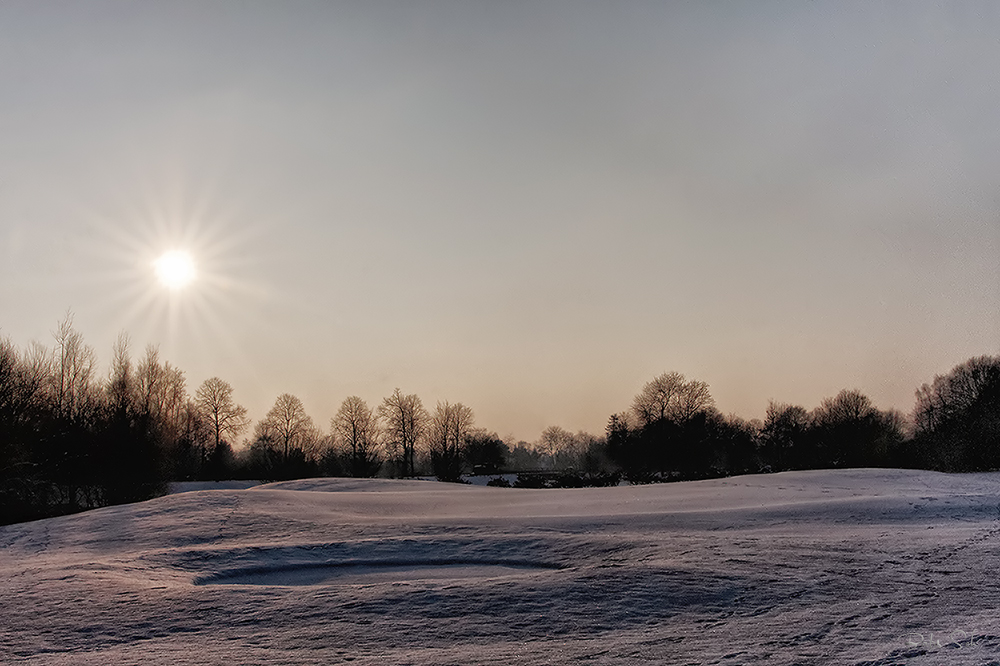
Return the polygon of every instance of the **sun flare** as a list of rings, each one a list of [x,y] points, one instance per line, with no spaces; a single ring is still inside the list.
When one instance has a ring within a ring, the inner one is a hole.
[[[197,275],[193,259],[189,253],[181,250],[174,250],[162,254],[154,263],[154,267],[157,277],[163,285],[172,290],[180,289],[192,283]]]

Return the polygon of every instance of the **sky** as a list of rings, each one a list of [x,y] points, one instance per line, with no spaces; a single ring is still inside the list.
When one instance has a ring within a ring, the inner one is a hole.
[[[0,334],[18,345],[45,342],[68,311],[106,370],[117,335],[127,331],[136,357],[149,345],[186,374],[189,392],[212,375],[226,380],[256,420],[284,393],[295,394],[322,428],[349,394],[377,404],[395,388],[419,395],[428,408],[445,399],[471,406],[481,427],[531,442],[549,425],[601,433],[610,414],[625,410],[646,381],[671,370],[708,383],[720,411],[761,419],[770,400],[812,407],[844,388],[859,389],[881,407],[911,411],[915,388],[972,356],[1000,353],[1000,6],[986,2],[407,2],[14,2],[0,3]],[[159,284],[152,266],[163,251],[189,251],[199,274],[191,286],[173,291]]]

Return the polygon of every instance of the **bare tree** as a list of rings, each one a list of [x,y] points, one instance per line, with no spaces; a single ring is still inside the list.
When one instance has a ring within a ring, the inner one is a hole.
[[[163,422],[164,434],[172,443],[178,441],[184,429],[186,406],[188,402],[186,379],[182,370],[166,362],[163,367],[163,373],[162,394],[160,404],[160,415]]]
[[[760,432],[761,442],[761,455],[765,464],[773,471],[780,471],[794,468],[801,465],[805,460],[806,434],[809,427],[809,412],[802,406],[779,403],[772,400],[768,406],[765,419]]]
[[[680,422],[687,421],[699,412],[711,409],[714,405],[707,383],[695,380],[686,381],[683,374],[677,372],[663,373],[646,384],[633,401],[632,413],[642,427],[664,420]]]
[[[697,380],[689,380],[684,385],[675,409],[675,418],[681,421],[687,421],[700,412],[711,411],[714,407],[714,400],[710,393],[708,383]]]
[[[158,348],[150,344],[146,349],[145,357],[140,361],[135,373],[135,387],[137,407],[140,413],[148,415],[156,415],[160,413],[161,402],[164,391],[165,378],[163,368],[159,362]]]
[[[18,404],[20,365],[16,350],[10,340],[5,338],[0,338],[0,427],[0,431],[4,436],[0,438],[0,450],[5,449],[14,438],[7,434],[7,427],[13,423],[18,411]],[[5,469],[0,458],[0,470]]]
[[[111,366],[108,379],[105,385],[105,392],[107,403],[113,418],[124,419],[132,412],[134,399],[134,374],[129,353],[129,338],[123,331],[119,336],[113,348]]]
[[[56,341],[53,382],[53,396],[57,413],[61,418],[76,419],[89,410],[96,398],[94,379],[96,363],[96,356],[92,348],[84,343],[82,335],[73,328],[73,318],[70,312],[53,333]]]
[[[294,449],[300,449],[305,453],[310,448],[315,437],[316,429],[311,418],[307,414],[301,401],[297,396],[285,393],[278,396],[274,405],[256,427],[256,437],[265,436],[282,447],[284,461],[288,460],[290,451]]]
[[[438,403],[430,422],[428,437],[432,466],[437,477],[444,481],[457,481],[461,478],[462,464],[462,450],[474,424],[474,414],[470,408],[460,403],[451,404],[446,401]]]
[[[810,414],[810,430],[815,439],[821,464],[837,467],[872,466],[882,466],[889,463],[896,447],[903,438],[900,418],[894,414],[881,412],[866,395],[856,390],[842,390],[836,397],[826,399]]]
[[[182,413],[187,400],[186,383],[183,371],[167,362],[160,363],[158,348],[150,344],[146,350],[146,354],[136,367],[132,375],[133,406],[136,416],[149,427],[154,429],[155,435],[164,445],[171,446],[178,442],[184,429],[184,418]]]
[[[572,433],[559,426],[552,425],[548,427],[542,432],[537,445],[537,448],[542,454],[550,459],[554,458],[559,451],[572,445],[573,436]]]
[[[415,394],[403,395],[398,387],[392,395],[384,399],[378,410],[378,414],[383,422],[388,446],[401,450],[402,458],[401,476],[415,476],[415,451],[417,443],[426,432],[429,416],[419,397]]]
[[[195,403],[201,413],[209,423],[214,436],[214,441],[216,448],[224,436],[228,435],[234,438],[245,428],[248,422],[246,409],[234,401],[232,395],[233,391],[231,385],[216,376],[204,381],[196,392]]]
[[[681,373],[675,372],[662,374],[646,384],[633,401],[632,411],[635,417],[641,425],[647,425],[668,418],[671,414],[671,410],[683,388],[685,378]]]
[[[816,426],[835,425],[843,423],[857,422],[877,415],[878,411],[871,401],[869,397],[857,390],[845,390],[840,391],[836,397],[824,399],[818,407],[812,412],[812,421]]]
[[[915,438],[922,464],[949,471],[986,470],[1000,468],[1000,357],[982,356],[972,358],[956,366],[948,374],[936,376],[930,385],[924,384],[916,393],[917,400],[913,415],[915,427]]]
[[[546,458],[546,467],[557,470],[578,469],[582,467],[588,450],[594,446],[598,438],[586,432],[579,431],[575,434],[559,426],[549,426],[541,433],[537,448]]]
[[[936,376],[931,384],[924,384],[916,391],[916,405],[914,411],[914,419],[918,436],[938,429],[955,420],[961,419],[979,402],[984,398],[995,399],[1000,385],[1000,357],[981,356],[973,358],[956,366],[948,374]]]
[[[11,342],[5,338],[0,338],[0,493],[5,493],[9,496],[17,496],[13,488],[16,484],[8,485],[11,480],[24,478],[29,476],[31,449],[36,442],[28,434],[36,428],[43,409],[45,381],[45,375],[31,373]],[[0,500],[0,524],[4,524],[5,510]]]
[[[350,475],[357,477],[370,477],[376,475],[381,465],[378,447],[378,420],[374,411],[364,400],[357,396],[351,396],[345,399],[338,411],[331,421],[331,428],[335,437],[339,437],[349,455]]]
[[[185,381],[183,371],[166,363],[160,363],[158,349],[151,345],[146,350],[146,355],[136,369],[136,387],[141,411],[169,421],[176,421],[186,398]]]
[[[205,465],[209,458],[205,444],[214,437],[214,429],[207,416],[193,399],[187,399],[181,407],[177,419],[173,443],[172,461],[176,478],[183,480],[193,480],[205,475]]]
[[[537,448],[545,457],[546,468],[555,469],[563,467],[575,466],[570,461],[576,458],[579,454],[576,437],[570,432],[559,426],[549,426],[542,432],[538,442]]]

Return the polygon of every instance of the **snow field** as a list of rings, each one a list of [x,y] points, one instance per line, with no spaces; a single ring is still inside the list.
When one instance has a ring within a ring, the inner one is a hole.
[[[238,489],[192,491],[131,505],[0,528],[0,592],[4,601],[0,637],[0,663],[63,664],[676,664],[1000,664],[1000,474],[955,475],[894,470],[844,470],[784,473],[686,483],[585,489],[533,490],[475,487],[420,481],[309,479]]]

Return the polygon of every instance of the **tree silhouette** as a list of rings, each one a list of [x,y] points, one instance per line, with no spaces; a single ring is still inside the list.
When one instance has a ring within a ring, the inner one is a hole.
[[[545,465],[548,469],[569,472],[577,472],[585,468],[593,473],[608,471],[606,462],[602,462],[606,457],[603,440],[581,430],[574,434],[559,426],[549,426],[541,433],[536,447],[543,458]]]
[[[803,468],[806,464],[808,430],[809,426],[809,413],[804,407],[778,403],[772,400],[768,406],[763,427],[761,431],[761,453],[762,461],[768,470],[777,472],[792,469]]]
[[[52,391],[57,417],[69,421],[76,421],[83,417],[93,405],[96,395],[95,374],[96,356],[92,348],[84,343],[82,335],[73,328],[73,316],[68,312],[53,334],[56,342]]]
[[[716,452],[716,463],[720,474],[746,474],[760,471],[761,465],[759,452],[761,423],[756,420],[748,421],[735,415],[723,416],[715,411],[711,424],[711,437],[714,441],[713,446]]]
[[[49,397],[53,418],[48,424],[49,431],[36,451],[38,463],[44,468],[61,495],[59,503],[65,504],[71,512],[80,508],[81,494],[97,472],[93,452],[95,442],[93,437],[100,400],[100,388],[95,376],[96,356],[92,348],[86,345],[81,334],[73,328],[73,314],[69,312],[53,333],[56,343],[54,352],[49,361]]]
[[[844,389],[833,398],[826,398],[810,415],[810,427],[820,466],[836,467],[883,466],[889,464],[896,447],[903,437],[897,420],[893,415],[879,411],[861,391]]]
[[[646,384],[633,401],[632,412],[640,426],[647,426],[665,420],[676,422],[687,420],[697,413],[711,408],[714,404],[707,383],[694,380],[686,381],[683,374],[677,372],[663,373]]]
[[[278,396],[275,403],[265,416],[256,426],[256,437],[267,436],[269,440],[281,447],[283,460],[288,460],[290,453],[293,449],[305,451],[309,448],[316,429],[311,418],[307,414],[303,404],[299,398],[287,393]]]
[[[211,458],[211,453],[205,453],[205,445],[214,435],[214,430],[207,417],[192,399],[186,399],[180,410],[176,427],[176,437],[168,451],[172,469],[172,477],[177,480],[192,480],[203,477],[205,471],[203,467],[205,460]]]
[[[915,447],[922,463],[929,467],[951,471],[1000,469],[1000,357],[979,356],[958,365],[945,375],[936,376],[931,384],[924,384],[916,392],[916,405],[914,410],[915,436]]]
[[[770,402],[764,423],[723,415],[715,408],[707,383],[666,372],[644,385],[628,411],[610,417],[605,438],[548,427],[534,447],[522,442],[510,449],[496,434],[474,428],[473,410],[460,403],[439,402],[430,416],[417,396],[396,390],[374,410],[356,395],[345,399],[332,421],[329,441],[314,426],[298,397],[283,393],[256,427],[254,440],[246,451],[234,451],[226,440],[237,437],[247,425],[247,410],[234,402],[231,385],[217,377],[208,378],[189,399],[183,371],[162,360],[153,345],[136,364],[130,359],[126,334],[114,344],[108,377],[96,377],[96,356],[67,316],[53,332],[54,348],[33,342],[21,353],[6,339],[0,339],[0,523],[32,519],[115,503],[145,499],[161,492],[164,479],[225,478],[235,474],[253,474],[257,478],[295,478],[323,473],[373,477],[381,468],[383,443],[399,454],[399,474],[415,475],[417,446],[425,442],[434,474],[441,480],[458,481],[470,465],[476,472],[497,473],[507,464],[520,471],[535,470],[527,479],[545,486],[617,483],[622,473],[631,482],[682,480],[759,471],[856,466],[919,466],[948,471],[1000,469],[1000,357],[974,357],[917,389],[910,438],[904,436],[906,421],[898,411],[880,411],[864,393],[846,389],[812,409]]]
[[[381,460],[378,449],[378,423],[375,413],[364,400],[357,396],[350,396],[343,401],[337,413],[331,421],[331,429],[344,445],[350,474],[355,477],[371,477],[377,474],[381,466]]]
[[[184,394],[183,374],[170,372],[159,363],[155,348],[149,348],[138,372],[133,367],[129,354],[127,335],[121,333],[114,347],[110,374],[104,388],[104,403],[93,431],[95,448],[90,461],[93,468],[90,479],[99,486],[103,495],[101,502],[114,504],[138,500],[158,494],[164,479],[163,455],[169,440],[175,433],[175,414],[170,410],[165,396],[182,401]]]
[[[35,452],[40,445],[42,425],[50,416],[46,414],[45,377],[37,366],[20,355],[9,340],[0,338],[0,524],[44,516],[47,509],[47,501],[42,496],[43,484],[39,481],[44,472],[37,467]]]
[[[465,453],[466,461],[472,470],[473,474],[497,474],[501,472],[506,464],[507,455],[509,450],[507,446],[498,436],[495,432],[491,433],[484,430],[475,430],[468,435],[465,446]]]
[[[234,439],[248,425],[247,410],[235,402],[232,395],[233,391],[231,385],[216,376],[204,381],[196,392],[195,403],[201,413],[208,422],[214,437],[214,446],[218,447],[224,435],[228,435]],[[201,457],[205,458],[204,450]]]
[[[431,419],[428,440],[433,472],[439,480],[453,482],[460,481],[463,467],[463,449],[474,424],[474,414],[470,408],[460,403],[452,404],[446,401],[438,403]]]
[[[661,375],[648,382],[634,399],[630,414],[613,416],[607,431],[608,453],[631,482],[647,482],[661,480],[697,478],[719,473],[726,468],[726,454],[720,450],[722,443],[714,436],[719,430],[720,417],[714,409],[714,401],[705,382],[694,380],[687,381],[678,371]]]
[[[426,432],[429,419],[429,415],[418,396],[414,394],[404,395],[397,387],[392,395],[384,399],[378,410],[378,414],[383,421],[388,446],[400,449],[402,459],[401,476],[415,476],[415,452],[417,444]]]

